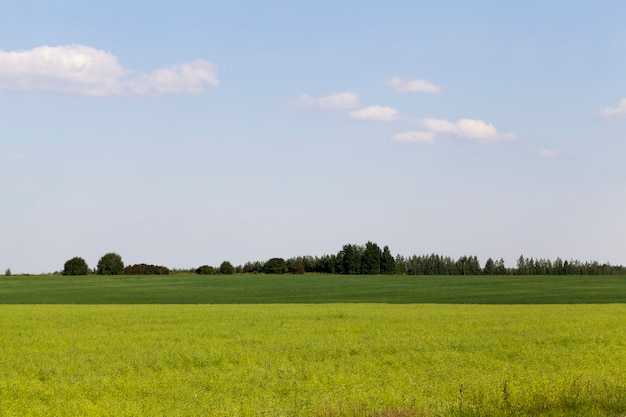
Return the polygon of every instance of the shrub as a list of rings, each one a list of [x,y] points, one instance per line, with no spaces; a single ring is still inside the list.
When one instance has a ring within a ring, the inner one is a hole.
[[[118,275],[123,274],[124,270],[124,264],[119,254],[113,253],[106,253],[99,261],[97,267],[97,273],[101,275]]]
[[[214,267],[206,265],[203,265],[196,269],[196,273],[198,274],[207,275],[211,275],[216,274],[216,271]]]
[[[129,275],[168,275],[170,271],[166,266],[149,265],[144,263],[142,264],[137,264],[128,266],[124,268],[124,274]]]
[[[7,276],[11,276],[12,274],[10,268],[7,268],[4,275]]]
[[[65,262],[63,271],[60,273],[63,275],[73,276],[84,275],[88,275],[89,271],[88,265],[84,259],[80,257],[75,257]]]

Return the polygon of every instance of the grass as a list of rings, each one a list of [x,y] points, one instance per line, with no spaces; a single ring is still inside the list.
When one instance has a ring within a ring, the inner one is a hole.
[[[198,276],[194,275],[94,277],[37,276],[0,278],[0,416],[311,416],[315,417],[552,416],[626,416],[626,384],[622,374],[626,356],[626,276],[347,276],[329,275],[281,276]]]
[[[241,275],[219,276],[180,275],[158,276],[98,276],[72,277],[54,276],[0,277],[0,304],[251,304],[282,303],[383,303],[405,304],[416,303],[481,304],[551,304],[626,303],[626,276],[353,276],[312,274],[303,276],[285,275]]]
[[[0,416],[372,416],[618,416],[626,413],[626,382],[622,376],[626,357],[625,305],[493,305],[284,304],[265,305],[0,305]]]

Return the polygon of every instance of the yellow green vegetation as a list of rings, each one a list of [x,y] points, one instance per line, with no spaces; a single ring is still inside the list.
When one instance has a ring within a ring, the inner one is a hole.
[[[573,416],[618,416],[626,412],[626,381],[623,376],[626,359],[626,305],[547,305],[541,306],[323,304],[307,305],[0,305],[0,416],[461,416]]]

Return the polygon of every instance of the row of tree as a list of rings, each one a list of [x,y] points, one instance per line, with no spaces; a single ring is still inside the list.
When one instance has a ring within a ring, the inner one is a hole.
[[[382,250],[376,243],[368,242],[364,245],[347,244],[335,255],[324,255],[320,257],[306,256],[300,256],[287,259],[273,258],[266,262],[248,262],[236,268],[238,273],[290,273],[294,274],[313,273],[348,274],[397,274],[396,262],[387,245]]]
[[[347,243],[336,255],[324,255],[320,257],[302,256],[286,259],[287,271],[294,274],[305,273],[357,274],[442,275],[595,275],[626,274],[626,267],[595,262],[583,262],[576,260],[563,260],[559,258],[555,260],[527,258],[520,256],[515,267],[507,267],[503,258],[495,260],[489,257],[483,267],[476,256],[462,256],[456,259],[436,254],[405,257],[401,255],[392,256],[387,245],[382,249],[375,243],[369,242],[362,246]],[[236,268],[237,273],[257,273],[266,272],[264,262],[248,262]]]
[[[236,268],[228,261],[223,261],[218,269],[208,265],[201,266],[194,271],[198,274],[207,275],[221,274],[225,274],[227,275],[236,273]]]
[[[495,260],[489,258],[482,267],[476,256],[462,256],[457,259],[435,254],[406,257],[399,255],[394,257],[387,246],[380,248],[376,243],[368,242],[364,245],[346,244],[337,254],[318,257],[308,256],[300,256],[287,259],[279,258],[272,258],[266,261],[247,262],[243,265],[235,266],[228,261],[223,261],[218,268],[207,265],[202,265],[196,269],[175,271],[179,272],[193,272],[206,275],[219,274],[248,273],[283,274],[325,273],[334,274],[367,274],[438,275],[505,275],[509,274],[526,275],[595,275],[626,274],[626,268],[622,266],[614,266],[607,263],[571,261],[526,258],[522,255],[518,258],[516,267],[508,268],[503,259]],[[130,265],[125,267],[121,257],[115,253],[107,253],[100,259],[96,268],[92,272],[83,258],[76,257],[66,261],[62,275],[85,275],[91,273],[106,275],[130,274],[135,275],[160,275],[169,274],[170,270],[163,266],[143,264]]]
[[[64,267],[61,273],[64,275],[86,275],[92,273],[103,275],[119,275],[123,274],[130,275],[166,275],[170,272],[169,268],[162,266],[143,264],[138,264],[125,266],[120,255],[116,253],[107,253],[98,260],[97,268],[92,271],[84,259],[80,257],[75,257],[65,262]]]

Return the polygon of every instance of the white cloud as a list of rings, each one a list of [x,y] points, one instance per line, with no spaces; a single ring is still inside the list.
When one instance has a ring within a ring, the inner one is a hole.
[[[544,149],[545,150],[541,150],[540,155],[543,158],[553,158],[558,156],[558,154],[556,151]]]
[[[24,51],[0,51],[0,91],[69,93],[92,96],[120,96],[176,94],[205,92],[208,88],[219,85],[216,69],[209,61],[201,60],[156,70],[151,73],[136,73],[124,68],[113,54],[84,45],[44,46]]]
[[[410,131],[397,134],[392,137],[392,141],[402,143],[427,144],[433,144],[435,140],[435,134],[431,132],[417,131]]]
[[[429,119],[423,119],[424,126],[430,131],[436,133],[447,133],[481,142],[489,142],[501,140],[510,140],[515,139],[515,135],[511,133],[502,134],[497,131],[493,124],[488,124],[482,120],[470,119],[461,119],[455,123],[449,121],[444,119]]]
[[[391,107],[375,106],[371,106],[362,109],[350,112],[350,118],[357,120],[363,120],[386,121],[390,121],[394,120],[398,118],[398,111]]]
[[[602,117],[606,118],[619,117],[626,117],[626,97],[625,99],[621,99],[617,107],[613,108],[607,107],[600,109],[600,113]]]
[[[289,104],[306,107],[315,107],[328,110],[339,110],[355,108],[358,104],[358,95],[350,92],[342,92],[338,93],[333,93],[329,95],[318,98],[315,98],[309,95],[302,95],[296,98],[289,100]]]
[[[159,69],[150,74],[144,74],[132,81],[128,86],[133,93],[139,95],[151,95],[174,94],[189,93],[198,94],[204,92],[208,86],[215,86],[219,85],[219,81],[217,80],[215,67],[209,62],[202,60],[197,60],[189,63],[172,66],[167,68]]]
[[[441,92],[441,87],[437,85],[424,80],[418,79],[403,79],[398,77],[394,77],[388,84],[397,92],[402,93],[421,93],[436,94]]]
[[[428,118],[423,120],[423,123],[426,128],[433,132],[440,133],[447,133],[458,134],[458,128],[455,123],[450,122],[444,119],[436,119]]]

